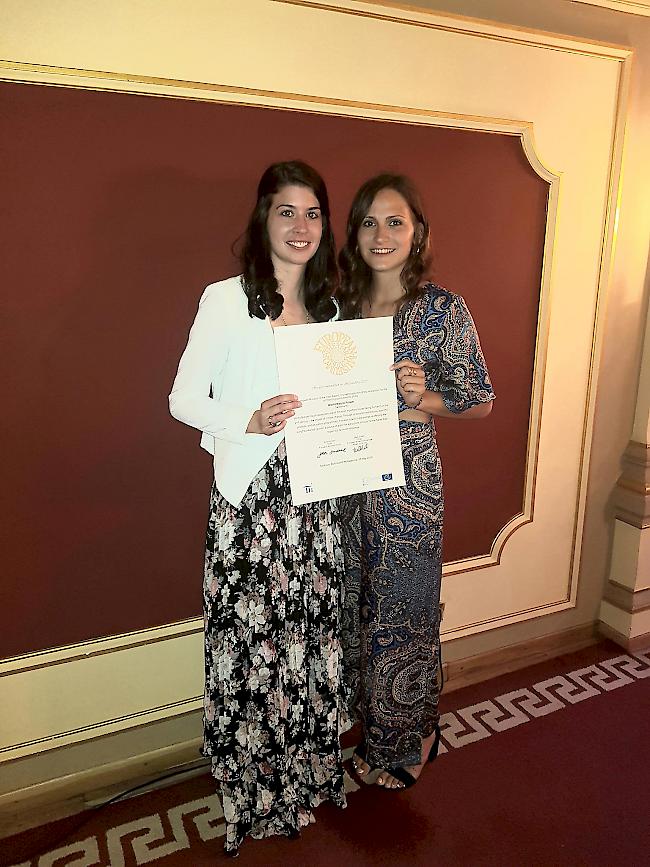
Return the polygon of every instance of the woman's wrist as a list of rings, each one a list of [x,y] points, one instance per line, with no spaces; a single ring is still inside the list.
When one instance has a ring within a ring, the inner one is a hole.
[[[418,409],[420,406],[427,393],[427,392],[426,388],[421,394],[418,400],[415,404],[409,406],[410,409]]]

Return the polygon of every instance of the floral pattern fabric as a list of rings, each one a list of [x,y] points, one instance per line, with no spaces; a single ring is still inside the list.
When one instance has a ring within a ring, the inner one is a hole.
[[[327,799],[344,808],[345,802],[339,734],[349,726],[339,630],[344,571],[338,503],[334,499],[296,507],[290,501],[284,442],[258,473],[238,508],[227,502],[213,486],[207,535],[204,590],[205,666],[204,754],[211,757],[212,772],[219,784],[227,826],[225,850],[236,851],[246,835],[258,838],[276,834],[292,835],[313,820],[312,809]]]

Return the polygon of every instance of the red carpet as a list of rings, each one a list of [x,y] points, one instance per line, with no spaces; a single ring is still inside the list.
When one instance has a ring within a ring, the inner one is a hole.
[[[246,842],[236,863],[244,867],[325,867],[491,865],[502,867],[636,867],[650,863],[649,783],[650,655],[630,656],[606,641],[601,645],[443,696],[443,739],[448,749],[424,773],[418,785],[407,792],[393,793],[365,785],[349,793],[346,811],[325,805],[316,810],[317,821],[296,842],[281,838]],[[83,827],[79,816],[0,841],[4,864],[25,867],[130,867],[151,862],[156,867],[194,867],[231,862],[222,855],[222,820],[208,775],[87,814]]]

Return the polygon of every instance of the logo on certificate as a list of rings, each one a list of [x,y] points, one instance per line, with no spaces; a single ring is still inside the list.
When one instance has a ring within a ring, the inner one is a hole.
[[[336,375],[341,375],[349,372],[355,367],[357,360],[357,348],[353,339],[348,335],[342,332],[336,332],[323,335],[317,342],[314,348],[322,353],[323,364],[328,371]]]
[[[393,480],[392,479],[392,473],[384,473],[386,474],[382,474],[382,482],[389,481]]]
[[[311,494],[313,491],[313,486],[311,485],[305,485],[304,487],[306,495],[307,494]]]

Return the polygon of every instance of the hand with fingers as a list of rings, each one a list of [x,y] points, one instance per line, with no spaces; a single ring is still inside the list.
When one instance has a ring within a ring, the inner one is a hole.
[[[395,364],[390,368],[396,372],[397,389],[407,405],[411,408],[414,409],[419,407],[426,392],[425,375],[424,369],[421,365],[406,359]]]
[[[262,402],[259,409],[254,412],[249,422],[246,432],[255,434],[270,435],[277,433],[284,428],[288,419],[295,414],[294,410],[302,405],[296,395],[290,394],[277,395]]]

